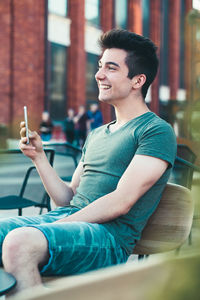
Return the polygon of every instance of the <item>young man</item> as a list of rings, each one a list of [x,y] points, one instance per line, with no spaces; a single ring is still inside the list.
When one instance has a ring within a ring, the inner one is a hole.
[[[148,39],[130,32],[121,30],[112,30],[101,37],[101,45],[103,54],[99,62],[99,69],[95,76],[99,89],[99,100],[114,106],[117,120],[93,130],[88,137],[84,146],[81,160],[74,174],[71,184],[67,186],[57,175],[54,170],[49,164],[42,147],[41,139],[36,132],[32,132],[30,138],[30,144],[26,145],[24,122],[21,123],[21,137],[20,147],[24,154],[32,160],[39,173],[47,191],[59,208],[49,213],[35,217],[16,217],[1,222],[0,227],[3,252],[2,257],[5,270],[12,273],[17,279],[18,285],[18,290],[41,283],[41,275],[63,275],[79,273],[124,262],[132,252],[136,242],[140,238],[142,230],[150,216],[156,208],[169,176],[176,155],[176,140],[171,126],[150,111],[144,101],[149,86],[155,78],[158,66],[158,62],[155,45]]]

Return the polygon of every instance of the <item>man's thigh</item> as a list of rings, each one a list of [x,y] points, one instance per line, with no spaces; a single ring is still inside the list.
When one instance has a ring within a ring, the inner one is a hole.
[[[46,276],[61,275],[67,275],[76,274],[125,262],[127,259],[127,255],[114,238],[101,224],[94,224],[83,222],[72,222],[70,223],[60,223],[44,224],[33,226],[43,232],[47,239],[50,258],[46,266],[42,267],[41,274]]]
[[[17,228],[24,227],[37,224],[50,223],[51,223],[77,211],[77,208],[63,207],[42,215],[32,216],[21,216],[5,218],[0,219],[0,265],[2,265],[1,256],[2,258],[2,245],[5,238],[8,233],[13,230]]]

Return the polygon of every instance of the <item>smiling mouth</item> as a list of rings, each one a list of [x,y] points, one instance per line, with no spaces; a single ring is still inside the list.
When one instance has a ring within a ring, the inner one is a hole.
[[[109,85],[104,84],[100,84],[99,87],[99,89],[103,90],[101,89],[106,90],[107,90],[111,88],[111,86]]]

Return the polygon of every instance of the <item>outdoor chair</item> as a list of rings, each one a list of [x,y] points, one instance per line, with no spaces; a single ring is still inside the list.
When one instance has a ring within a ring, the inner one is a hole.
[[[72,176],[77,166],[80,159],[82,153],[82,149],[71,144],[67,142],[44,142],[43,144],[45,149],[48,149],[49,147],[55,151],[54,167],[56,170],[60,178],[65,181],[70,182],[72,178]]]
[[[191,189],[193,180],[193,176],[195,170],[196,171],[200,172],[200,168],[194,165],[196,158],[196,156],[190,148],[186,145],[182,144],[178,144],[177,147],[177,157],[176,157],[174,165],[169,181],[186,187],[190,189]]]
[[[195,153],[186,145],[184,144],[177,144],[177,156],[186,160],[192,163],[195,163],[196,157]]]
[[[182,186],[170,183],[167,183],[160,201],[158,206],[156,210],[150,218],[147,223],[142,233],[141,239],[136,243],[136,247],[134,249],[133,254],[142,255],[149,255],[157,253],[165,252],[177,249],[182,245],[189,236],[192,224],[193,216],[193,203],[190,190]]]
[[[14,150],[1,150],[0,153],[0,210],[18,209],[18,215],[21,216],[23,208],[34,206],[40,208],[40,214],[45,207],[49,212],[51,210],[50,203],[50,197],[46,192],[41,181],[36,169],[32,164],[29,158],[23,155],[19,149]],[[50,149],[45,149],[45,152],[51,165],[53,165],[54,155],[54,150]]]
[[[174,166],[169,179],[169,182],[181,185],[191,190],[192,188],[193,182],[194,172],[200,172],[200,167],[199,167],[194,164],[196,157],[193,152],[188,150],[189,149],[188,147],[184,145],[180,145],[181,147],[181,151],[179,147],[178,154],[183,156],[181,157],[177,156],[175,160]],[[196,211],[194,214],[193,219],[199,219],[199,212]],[[190,232],[189,239],[189,244],[192,244],[192,232]],[[186,159],[186,158],[190,160],[186,160]]]

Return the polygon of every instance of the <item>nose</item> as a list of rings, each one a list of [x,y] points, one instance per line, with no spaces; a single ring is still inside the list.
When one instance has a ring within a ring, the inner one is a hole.
[[[105,74],[103,70],[103,68],[100,68],[95,75],[95,77],[96,81],[101,80],[105,78]]]

